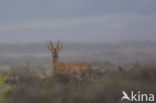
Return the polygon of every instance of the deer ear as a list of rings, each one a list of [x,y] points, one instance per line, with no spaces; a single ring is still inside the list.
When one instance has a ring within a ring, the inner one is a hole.
[[[51,51],[54,49],[51,41],[50,42],[49,44],[48,42],[48,49]]]
[[[61,43],[58,43],[57,47],[57,51],[63,50],[62,49],[63,47]]]
[[[53,47],[49,44],[48,43],[48,48],[50,51],[53,50]]]

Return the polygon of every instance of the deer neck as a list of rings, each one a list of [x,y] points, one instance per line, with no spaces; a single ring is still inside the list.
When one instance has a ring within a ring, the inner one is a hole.
[[[59,65],[60,64],[59,57],[55,58],[53,56],[53,68],[56,69]]]

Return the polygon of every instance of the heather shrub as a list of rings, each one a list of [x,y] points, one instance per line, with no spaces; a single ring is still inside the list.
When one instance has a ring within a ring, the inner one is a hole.
[[[47,75],[43,73],[44,74],[44,78],[39,75],[38,74],[38,73],[43,74],[41,73],[45,71],[34,70],[27,67],[20,67],[13,70],[9,72],[9,78],[7,81],[7,85],[12,86],[13,90],[10,95],[12,98],[12,103],[119,103],[121,102],[122,92],[123,90],[127,92],[128,93],[133,90],[134,91],[141,91],[147,93],[155,93],[156,95],[156,85],[155,81],[156,75],[156,67],[154,66],[140,65],[141,64],[137,65],[139,66],[133,65],[132,66],[127,68],[120,66],[121,70],[115,69],[106,69],[104,68],[100,69],[96,68],[96,69],[89,70],[80,74],[57,74],[52,72],[51,75]]]

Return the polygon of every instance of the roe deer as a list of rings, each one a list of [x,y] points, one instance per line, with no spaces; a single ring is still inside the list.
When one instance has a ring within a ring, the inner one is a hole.
[[[60,50],[62,49],[62,44],[58,43],[60,42],[58,40],[57,46],[58,47],[54,48],[52,43],[50,40],[50,44],[49,42],[48,47],[49,51],[51,51],[52,58],[52,62],[54,70],[56,73],[68,73],[66,74],[76,73],[78,74],[82,72],[91,68],[91,66],[86,62],[81,61],[77,62],[65,63],[62,62],[62,64],[59,60],[59,55],[58,55]]]

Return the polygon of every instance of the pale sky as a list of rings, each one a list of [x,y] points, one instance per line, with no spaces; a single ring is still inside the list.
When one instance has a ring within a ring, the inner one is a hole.
[[[0,0],[0,43],[5,42],[5,43],[12,42],[45,42],[50,40],[57,41],[57,40],[71,42],[69,41],[76,42],[110,42],[127,41],[125,40],[132,41],[156,41],[156,0]]]

